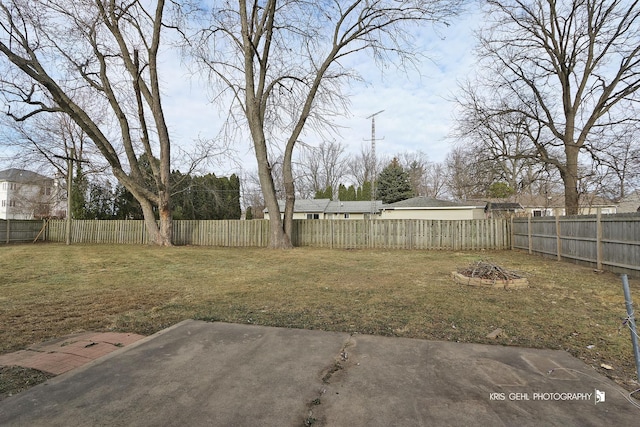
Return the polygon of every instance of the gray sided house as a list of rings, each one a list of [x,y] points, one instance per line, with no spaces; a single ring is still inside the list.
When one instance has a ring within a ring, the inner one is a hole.
[[[64,206],[60,202],[59,187],[54,179],[26,170],[12,168],[0,172],[0,219],[16,219],[27,220],[47,217],[64,216]]]

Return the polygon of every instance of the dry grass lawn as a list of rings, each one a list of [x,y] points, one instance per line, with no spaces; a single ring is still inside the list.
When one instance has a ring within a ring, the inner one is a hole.
[[[250,249],[183,247],[165,248],[133,246],[39,244],[0,246],[0,354],[22,349],[37,342],[81,331],[122,331],[150,334],[188,318],[296,328],[316,329],[465,342],[486,343],[566,350],[631,390],[637,385],[629,331],[621,324],[626,315],[620,276],[513,251],[453,252],[338,250],[299,248],[288,251]],[[521,273],[529,279],[530,288],[522,290],[479,288],[453,283],[450,272],[483,259]],[[633,297],[640,302],[640,281],[631,279]],[[494,340],[485,336],[499,327],[506,333]],[[614,367],[610,370],[601,369],[601,363]]]

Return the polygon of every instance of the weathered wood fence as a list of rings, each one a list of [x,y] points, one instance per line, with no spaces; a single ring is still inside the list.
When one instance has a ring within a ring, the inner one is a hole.
[[[294,220],[294,232],[292,238],[294,246],[310,246],[334,248],[365,248],[447,250],[507,249],[510,245],[509,222],[501,219],[471,220],[388,220]]]
[[[640,277],[640,214],[616,214],[614,215],[592,215],[584,216],[519,218],[513,220],[512,231],[513,248],[523,249],[529,252],[585,264],[598,269]]]
[[[0,220],[0,244],[5,244],[23,242],[32,242],[37,239],[40,240],[45,240],[45,234],[43,228],[46,222],[38,220]]]
[[[490,249],[510,249],[510,223],[501,219],[445,221],[433,220],[295,220],[292,238],[294,246],[309,246],[335,248],[436,249],[461,250]],[[195,221],[177,220],[173,222],[174,244],[181,245],[247,247],[267,247],[269,236],[269,224],[267,220],[249,220]],[[79,243],[147,244],[148,240],[143,221],[109,221],[73,220],[72,225],[71,242]],[[47,241],[64,242],[66,235],[66,222],[62,220],[49,221],[46,236]]]

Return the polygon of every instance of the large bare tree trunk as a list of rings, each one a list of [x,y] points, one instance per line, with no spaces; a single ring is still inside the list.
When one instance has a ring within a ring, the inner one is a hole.
[[[270,235],[268,248],[281,249],[287,249],[292,248],[292,244],[288,234],[285,232],[284,225],[276,194],[275,187],[265,150],[256,150],[256,154],[258,161],[258,172],[261,186],[265,202],[270,217],[269,224],[270,228],[269,237]]]
[[[293,233],[293,217],[295,202],[295,187],[292,166],[292,152],[293,148],[285,150],[285,153],[283,165],[283,172],[285,195],[284,229],[287,236],[291,237]]]
[[[565,143],[566,162],[564,167],[562,168],[561,175],[564,184],[565,210],[565,215],[578,215],[579,213],[578,171],[578,163],[579,147],[571,143]]]

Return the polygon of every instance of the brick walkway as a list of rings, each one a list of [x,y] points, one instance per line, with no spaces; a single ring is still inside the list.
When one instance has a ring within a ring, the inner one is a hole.
[[[34,369],[58,375],[81,366],[114,351],[119,348],[129,345],[145,337],[144,336],[130,333],[109,333],[85,332],[30,346],[28,349],[0,356],[0,366],[17,366]]]

